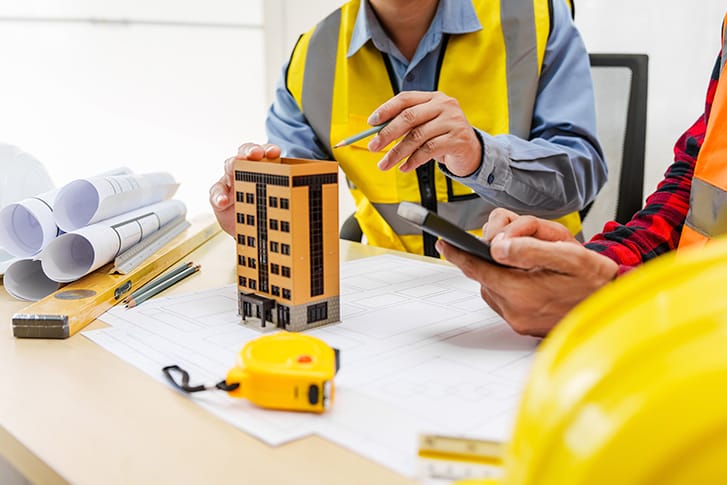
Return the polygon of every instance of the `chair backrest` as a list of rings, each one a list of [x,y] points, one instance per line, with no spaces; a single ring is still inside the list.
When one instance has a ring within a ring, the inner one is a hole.
[[[648,80],[648,56],[643,54],[589,54],[594,85],[598,134],[603,148],[609,171],[608,181],[594,201],[581,212],[584,235],[587,241],[592,235],[601,231],[605,223],[612,219],[625,224],[643,205],[644,166]]]

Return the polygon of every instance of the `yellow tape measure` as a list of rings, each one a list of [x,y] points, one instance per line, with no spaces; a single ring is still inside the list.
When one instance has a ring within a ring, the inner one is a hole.
[[[168,379],[178,388],[188,393],[214,389],[226,390],[232,397],[245,398],[259,406],[272,409],[303,411],[321,413],[328,409],[332,403],[334,395],[334,386],[333,379],[340,365],[339,351],[329,346],[320,339],[300,333],[280,332],[259,337],[246,343],[240,352],[235,366],[228,372],[226,379],[213,386],[190,386],[188,373],[177,366],[167,366],[163,370]],[[176,381],[174,373],[181,375],[181,383]]]
[[[496,441],[477,439],[466,437],[425,434],[420,436],[419,441],[418,455],[420,459],[420,475],[428,479],[449,480],[477,480],[463,483],[496,483],[487,481],[501,476],[503,449],[503,444]]]

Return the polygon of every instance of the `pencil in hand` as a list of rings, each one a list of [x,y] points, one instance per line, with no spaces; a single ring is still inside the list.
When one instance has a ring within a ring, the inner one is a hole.
[[[373,135],[377,133],[382,129],[389,124],[391,120],[390,120],[380,124],[344,139],[335,144],[333,148],[337,148],[347,146],[365,138]]]
[[[150,298],[158,294],[182,280],[191,275],[199,271],[201,267],[200,265],[195,265],[187,268],[175,275],[167,278],[161,281],[132,298],[126,303],[126,308],[132,308],[139,305]]]

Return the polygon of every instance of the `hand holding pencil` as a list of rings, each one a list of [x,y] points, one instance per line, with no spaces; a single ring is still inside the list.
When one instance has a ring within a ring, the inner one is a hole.
[[[369,151],[376,152],[382,150],[397,139],[402,138],[386,154],[378,164],[379,169],[386,171],[402,161],[399,170],[403,172],[409,172],[433,159],[445,165],[450,172],[459,177],[469,176],[477,170],[482,162],[483,146],[456,99],[439,92],[407,91],[398,94],[377,108],[367,121],[376,128],[381,127],[376,135],[368,144]]]
[[[154,279],[134,292],[125,300],[126,308],[132,308],[155,296],[165,290],[189,276],[199,271],[201,267],[200,265],[195,265],[192,262],[188,262]]]

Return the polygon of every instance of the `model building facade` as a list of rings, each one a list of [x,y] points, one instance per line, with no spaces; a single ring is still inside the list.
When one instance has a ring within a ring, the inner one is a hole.
[[[245,325],[263,329],[272,326],[292,331],[298,331],[340,321],[339,292],[338,189],[338,164],[330,162],[285,158],[275,160],[253,161],[239,160],[235,162],[237,261],[239,312]]]

